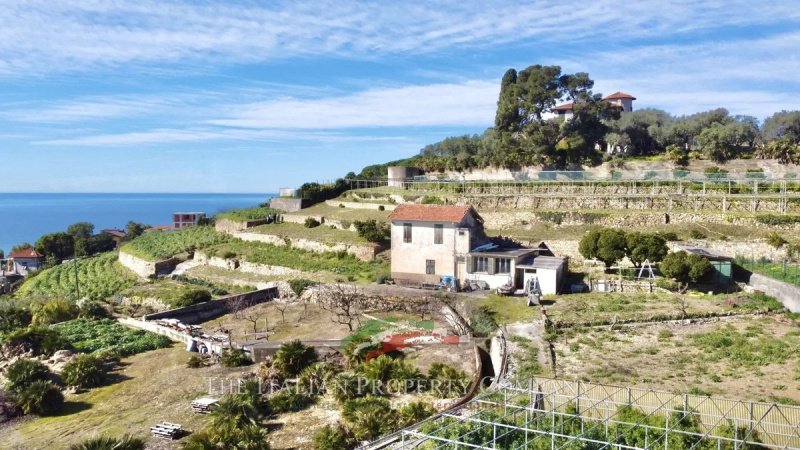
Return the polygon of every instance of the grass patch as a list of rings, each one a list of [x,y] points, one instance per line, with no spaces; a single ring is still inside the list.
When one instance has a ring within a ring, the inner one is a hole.
[[[282,211],[268,207],[258,206],[260,207],[254,207],[230,210],[220,213],[215,216],[216,219],[225,219],[233,221],[241,222],[266,219],[269,214],[275,215],[282,214]]]
[[[171,307],[181,306],[182,298],[189,293],[200,289],[209,291],[203,287],[194,285],[180,283],[170,280],[161,280],[148,284],[134,287],[123,292],[123,296],[134,298],[154,298]]]
[[[293,213],[287,213],[286,216],[312,216],[341,221],[348,221],[351,223],[355,221],[364,221],[372,219],[377,221],[386,222],[390,211],[380,211],[376,209],[352,208],[342,208],[324,203],[320,203]],[[342,199],[342,201],[353,201],[348,199]]]
[[[213,227],[199,226],[172,231],[166,231],[162,232],[152,231],[146,233],[123,246],[121,250],[134,256],[150,261],[162,260],[191,249],[200,249],[205,247],[230,241],[232,238],[225,234],[216,232]]]
[[[127,356],[169,346],[173,343],[165,336],[140,330],[135,330],[127,327],[112,319],[85,319],[81,318],[58,325],[57,330],[78,351],[89,353],[110,353],[120,356]]]
[[[344,252],[335,252],[317,253],[289,247],[272,245],[258,242],[246,242],[239,240],[229,240],[228,242],[210,247],[204,251],[210,256],[225,255],[230,257],[235,256],[252,263],[286,267],[306,272],[324,271],[333,273],[351,281],[363,280],[370,282],[376,279],[377,275],[389,273],[389,266],[384,261],[362,261]]]
[[[504,324],[536,320],[541,316],[538,307],[531,307],[527,306],[526,299],[506,296],[500,296],[493,293],[483,299],[475,300],[465,300],[472,303],[476,308],[481,307],[485,307],[492,312],[494,318],[498,324]]]
[[[299,224],[283,222],[285,223],[263,225],[248,229],[247,231],[256,233],[274,235],[286,239],[305,239],[318,241],[331,246],[342,243],[348,244],[365,245],[369,244],[369,242],[354,232],[334,228],[324,225],[311,228],[307,228]]]
[[[78,261],[78,278],[81,297],[86,297],[96,300],[104,299],[120,291],[133,286],[137,283],[137,277],[117,262],[117,256],[115,252],[109,252]],[[16,293],[17,298],[36,297],[74,297],[75,291],[75,268],[74,263],[66,263],[45,270],[25,282]]]
[[[800,340],[795,336],[786,335],[780,338],[764,334],[762,328],[750,326],[743,331],[739,331],[734,327],[730,325],[710,332],[694,334],[689,336],[692,343],[703,351],[706,358],[711,361],[728,360],[735,362],[737,366],[756,367],[771,364],[781,364],[791,359],[796,359],[800,351]]]

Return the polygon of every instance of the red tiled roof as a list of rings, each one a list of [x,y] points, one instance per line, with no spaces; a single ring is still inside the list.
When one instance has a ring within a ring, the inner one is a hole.
[[[636,100],[636,98],[629,94],[619,91],[616,92],[604,98],[604,100],[626,99]]]
[[[551,109],[554,111],[568,111],[573,110],[573,102],[569,102],[561,105],[556,106]]]
[[[428,221],[437,222],[459,223],[469,214],[476,214],[471,206],[466,205],[462,206],[440,205],[403,204],[398,206],[389,216],[390,220]]]
[[[125,237],[127,233],[125,231],[117,229],[105,229],[101,232],[111,236],[121,238]]]
[[[9,259],[28,258],[43,258],[43,255],[39,254],[35,249],[31,248],[28,248],[20,250],[11,252],[8,256]]]

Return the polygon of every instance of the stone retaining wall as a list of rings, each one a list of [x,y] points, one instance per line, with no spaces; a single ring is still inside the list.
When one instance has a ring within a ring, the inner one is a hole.
[[[380,206],[383,206],[385,211],[393,211],[397,205],[390,204],[386,204],[353,202],[336,200],[328,200],[325,202],[328,206],[337,207],[342,207],[339,205],[344,205],[344,208],[355,209],[361,209],[380,210]]]
[[[786,308],[795,313],[800,313],[800,286],[795,285],[771,278],[760,274],[751,273],[748,284],[754,288],[776,298],[783,303]]]
[[[278,296],[278,289],[274,287],[240,294],[236,294],[219,299],[161,312],[145,315],[142,319],[146,321],[169,318],[178,319],[187,324],[198,323],[210,320],[233,311],[237,305],[243,302],[249,305],[253,305],[272,300]]]
[[[290,198],[274,197],[270,199],[270,207],[276,209],[282,210],[287,212],[291,212],[298,211],[304,207],[310,206],[309,205],[307,200],[296,198]]]
[[[169,273],[182,261],[177,258],[171,258],[160,261],[147,261],[120,250],[118,259],[121,264],[141,277],[146,278],[155,276],[161,273]]]
[[[215,221],[215,229],[216,231],[229,234],[268,223],[266,219],[253,220],[247,221],[235,221],[228,219],[219,219]]]
[[[372,261],[377,253],[381,250],[380,246],[372,244],[365,244],[361,245],[344,243],[330,244],[308,239],[298,238],[286,238],[276,235],[257,233],[237,232],[232,234],[235,237],[247,241],[263,242],[277,246],[290,246],[294,248],[320,253],[345,251],[347,253],[363,261]]]
[[[258,264],[240,260],[236,258],[226,259],[214,256],[210,257],[201,251],[195,251],[195,260],[200,264],[230,270],[269,276],[276,275],[302,275],[304,272],[281,266],[274,266],[262,264]]]

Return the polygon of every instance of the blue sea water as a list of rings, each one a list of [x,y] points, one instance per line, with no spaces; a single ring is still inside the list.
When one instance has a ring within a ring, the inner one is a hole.
[[[172,213],[182,211],[186,212],[201,211],[210,216],[229,209],[256,206],[277,194],[170,194],[36,193],[0,193],[0,246],[7,254],[12,246],[25,242],[34,243],[41,235],[65,230],[68,225],[81,221],[92,222],[95,226],[95,233],[105,228],[123,228],[131,220],[151,225],[171,225]]]

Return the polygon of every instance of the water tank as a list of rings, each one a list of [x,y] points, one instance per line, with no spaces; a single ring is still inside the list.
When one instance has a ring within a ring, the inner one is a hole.
[[[403,182],[408,179],[418,175],[422,172],[417,168],[413,167],[397,166],[389,166],[388,169],[388,186],[393,187],[403,187]]]

